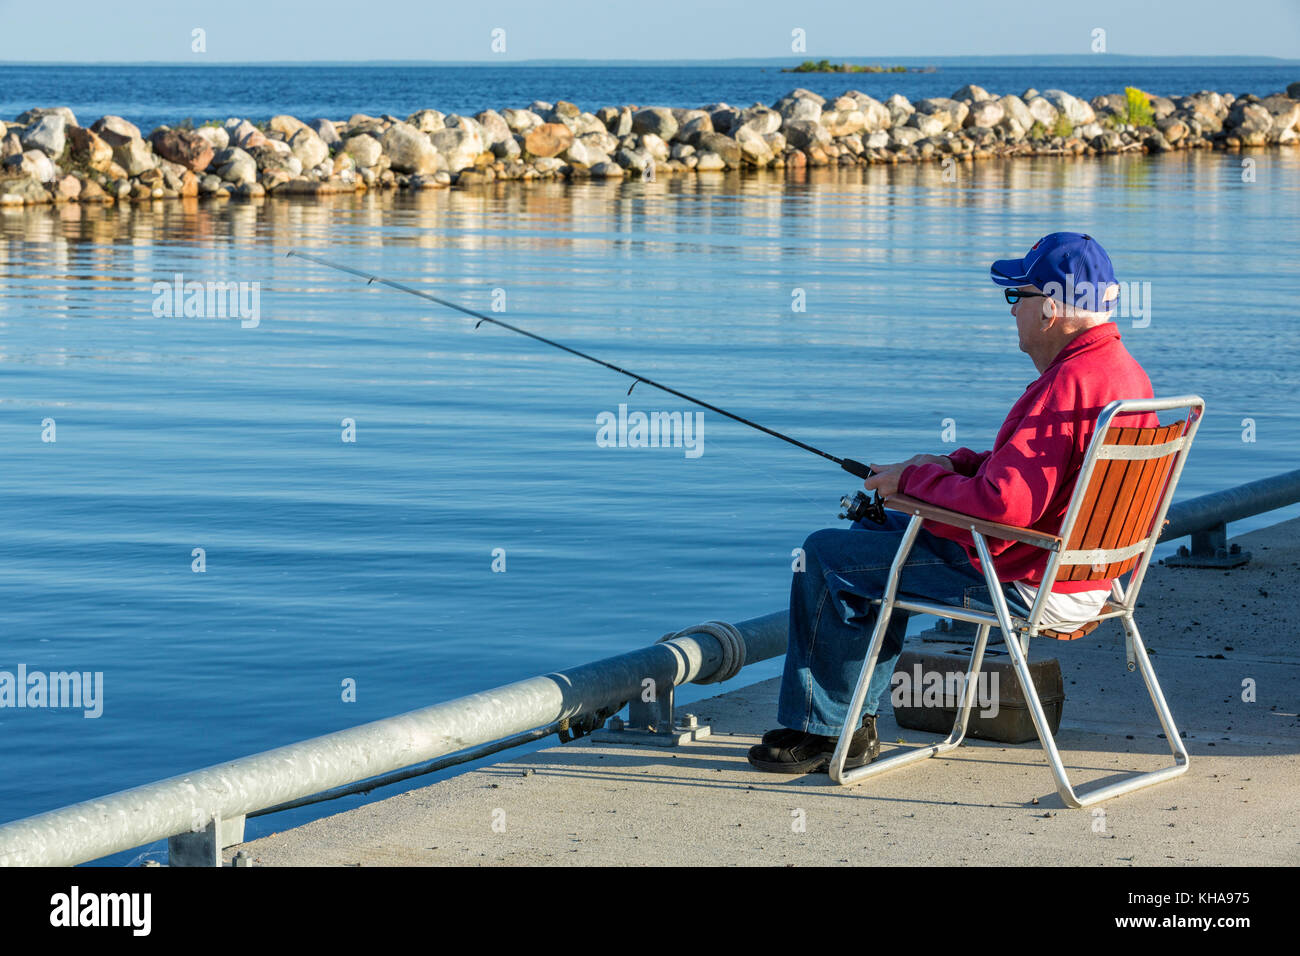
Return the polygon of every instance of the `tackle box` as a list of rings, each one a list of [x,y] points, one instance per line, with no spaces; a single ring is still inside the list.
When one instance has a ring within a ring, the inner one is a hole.
[[[891,680],[890,697],[896,722],[900,727],[947,735],[951,731],[961,699],[960,691],[969,661],[969,655],[905,652],[898,659]],[[1008,654],[989,649],[985,653],[980,674],[976,682],[976,696],[968,719],[967,736],[1006,743],[1020,743],[1038,739],[1025,693]],[[1053,736],[1059,728],[1065,696],[1059,661],[1054,658],[1029,662],[1029,670]]]

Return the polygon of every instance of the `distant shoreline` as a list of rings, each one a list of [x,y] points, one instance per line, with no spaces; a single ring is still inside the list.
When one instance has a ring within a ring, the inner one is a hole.
[[[405,117],[360,115],[309,121],[282,113],[259,125],[238,117],[155,129],[147,134],[120,116],[103,116],[84,128],[69,107],[33,108],[0,125],[0,205],[136,202],[196,197],[253,199],[271,195],[317,196],[377,189],[465,188],[498,181],[647,179],[695,173],[929,162],[944,164],[1014,156],[1071,156],[1198,149],[1292,148],[1300,146],[1300,81],[1281,92],[1262,96],[1203,91],[1171,98],[1129,89],[1084,100],[1059,89],[997,95],[970,83],[948,96],[910,101],[897,93],[882,101],[853,89],[831,100],[807,89],[794,89],[769,106],[734,107],[720,102],[697,109],[623,105],[585,112],[569,101],[535,101],[524,109],[485,110],[471,117],[424,108]]]
[[[10,67],[120,67],[124,68],[227,67],[315,67],[319,68],[428,67],[461,68],[465,67],[656,68],[727,66],[732,67],[779,68],[799,64],[800,57],[648,60],[640,59],[605,60],[595,59],[515,59],[504,57],[480,60],[304,60],[224,61],[202,59],[192,56],[186,59],[149,61],[7,61],[0,63],[0,70]],[[1025,68],[1062,66],[1185,67],[1208,66],[1277,67],[1300,66],[1300,59],[1270,56],[1216,55],[1177,55],[1155,56],[1107,53],[1103,54],[1080,54],[1005,56],[884,56],[855,53],[823,57],[838,62],[858,60],[880,61],[885,60],[902,65],[966,67],[971,66]]]

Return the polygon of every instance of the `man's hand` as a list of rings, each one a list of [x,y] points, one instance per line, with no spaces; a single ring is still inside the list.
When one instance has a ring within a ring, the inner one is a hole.
[[[904,462],[888,464],[868,463],[875,474],[864,481],[864,488],[869,491],[876,491],[883,497],[888,497],[898,493],[899,478],[903,470],[910,466],[926,464],[936,464],[948,471],[955,471],[951,460],[944,456],[919,454]]]

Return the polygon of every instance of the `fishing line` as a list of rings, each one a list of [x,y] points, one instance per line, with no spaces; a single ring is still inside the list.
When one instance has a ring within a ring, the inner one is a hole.
[[[867,465],[852,459],[838,457],[792,437],[617,365],[505,321],[463,306],[454,302],[401,283],[330,261],[320,257],[291,249],[286,255],[300,258],[365,279],[368,285],[378,283],[434,302],[478,320],[475,327],[487,322],[597,364],[633,379],[627,394],[630,395],[637,384],[642,383],[779,439],[839,465],[843,470],[865,480],[874,473]]]

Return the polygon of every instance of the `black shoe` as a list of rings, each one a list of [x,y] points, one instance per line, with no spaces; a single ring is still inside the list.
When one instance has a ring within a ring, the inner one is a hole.
[[[779,746],[787,740],[798,736],[804,732],[781,727],[766,732],[761,739],[762,745]],[[875,729],[875,715],[864,714],[862,718],[862,729],[868,730],[871,744],[874,748],[873,758],[879,754],[879,743]]]
[[[758,769],[775,773],[797,774],[827,771],[838,738],[779,728],[764,735],[764,743],[751,748],[748,753],[748,761]],[[879,754],[879,742],[876,732],[874,715],[866,715],[863,719],[863,726],[853,734],[844,765],[845,769],[860,767],[874,760]]]

